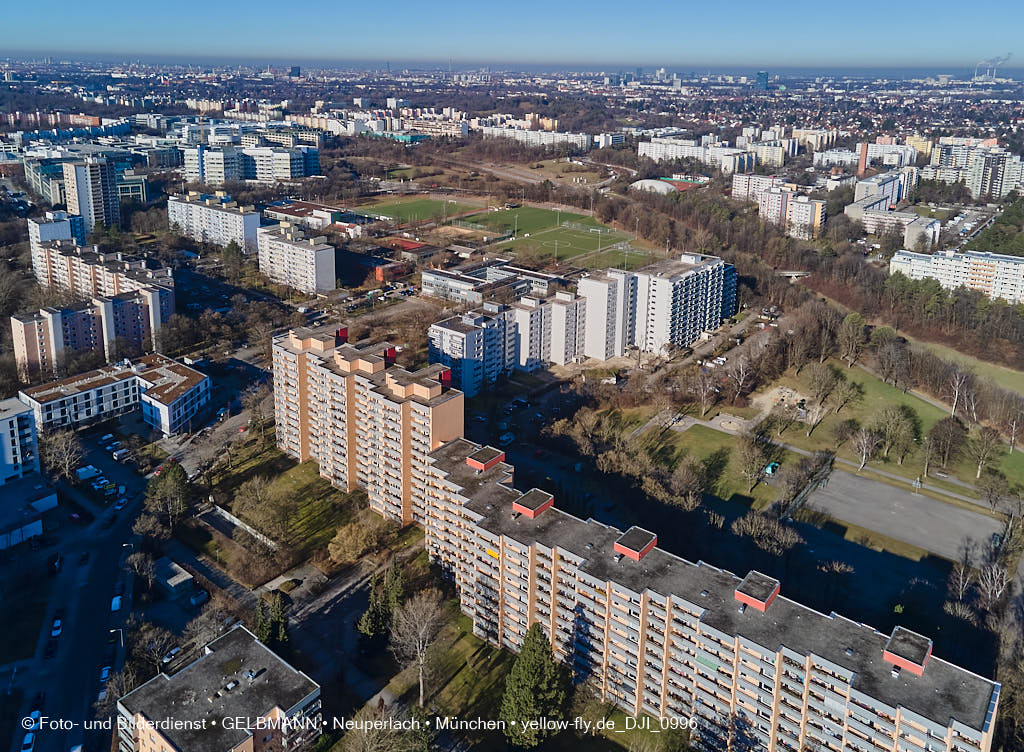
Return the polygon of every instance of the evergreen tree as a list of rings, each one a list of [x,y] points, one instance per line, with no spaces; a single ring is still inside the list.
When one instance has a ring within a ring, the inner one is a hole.
[[[404,579],[400,570],[392,565],[386,571],[382,577],[374,576],[368,607],[357,624],[358,631],[370,639],[383,637],[387,634],[394,613],[400,603],[404,588]]]
[[[287,622],[287,612],[281,592],[275,592],[272,597],[270,603],[270,616],[269,614],[270,631],[275,647],[279,647],[288,641]]]
[[[512,746],[527,749],[535,748],[552,733],[548,730],[535,727],[527,728],[523,722],[544,719],[555,721],[565,719],[569,690],[568,672],[554,658],[547,635],[539,624],[535,623],[527,633],[521,651],[517,657],[507,679],[499,717],[506,723],[505,734]]]
[[[269,619],[267,611],[267,604],[261,597],[257,602],[254,631],[257,639],[265,644],[269,644],[272,633],[272,626]]]

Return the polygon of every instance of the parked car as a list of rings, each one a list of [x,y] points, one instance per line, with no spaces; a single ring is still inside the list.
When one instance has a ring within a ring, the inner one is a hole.
[[[34,752],[36,738],[35,733],[30,731],[31,732],[26,733],[23,739],[20,749],[21,752]]]
[[[505,433],[500,436],[498,440],[498,445],[503,447],[511,444],[515,439],[514,434],[510,433]]]
[[[52,623],[51,630],[51,637],[55,638],[59,637],[62,633],[62,620],[59,618],[55,618]]]
[[[192,606],[198,606],[202,604],[207,601],[209,597],[209,593],[205,590],[199,590],[190,597],[189,601]]]
[[[121,610],[122,604],[122,596],[118,595],[112,598],[111,605],[111,612],[117,612]]]
[[[120,497],[114,505],[114,510],[122,510],[126,505],[128,501],[126,497]]]
[[[181,651],[181,647],[175,647],[171,650],[161,659],[163,664],[167,664],[173,661]]]
[[[101,668],[99,675],[99,682],[104,683],[109,679],[111,671],[111,666],[108,665]]]
[[[112,434],[109,433],[99,438],[99,443],[104,444],[113,440],[116,437]]]

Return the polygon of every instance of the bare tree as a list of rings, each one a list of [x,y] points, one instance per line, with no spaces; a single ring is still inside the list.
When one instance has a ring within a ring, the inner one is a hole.
[[[1001,500],[1010,494],[1010,487],[1006,478],[1002,473],[992,470],[988,470],[979,478],[976,484],[977,489],[981,492],[982,497],[990,506],[995,511]]]
[[[243,392],[241,400],[243,408],[249,410],[249,425],[251,429],[255,429],[259,431],[261,442],[265,439],[265,433],[267,418],[268,399],[271,393],[269,388],[264,382],[252,386]]]
[[[696,396],[700,403],[701,411],[701,417],[704,417],[717,400],[719,392],[719,387],[717,381],[711,372],[703,370],[698,370],[689,381],[688,387],[688,391],[692,394]]]
[[[174,634],[165,628],[149,622],[129,623],[127,631],[128,637],[128,651],[130,655],[139,660],[145,661],[154,667],[156,673],[162,669],[162,658],[175,646],[177,639]]]
[[[974,439],[968,442],[968,452],[973,461],[977,463],[976,474],[976,479],[980,479],[983,471],[999,450],[1001,441],[998,431],[988,426],[983,426]]]
[[[1010,583],[1010,575],[1006,568],[996,561],[982,567],[978,575],[978,587],[984,608],[989,609],[999,601],[1006,591]]]
[[[365,706],[355,714],[354,718],[357,722],[345,734],[340,745],[344,752],[403,752],[409,746],[399,724],[383,722],[381,710]]]
[[[753,381],[756,370],[754,363],[746,353],[742,353],[736,357],[726,370],[726,376],[732,385],[733,397],[732,401],[734,404],[739,397],[746,393]]]
[[[805,419],[806,431],[805,435],[809,437],[813,431],[823,420],[827,413],[827,408],[823,403],[817,402],[811,404],[807,407]]]
[[[858,470],[862,470],[865,466],[867,462],[876,451],[879,443],[879,438],[872,430],[862,427],[855,432],[851,438],[852,446],[860,457],[860,464]]]
[[[395,611],[392,621],[390,644],[391,649],[396,658],[407,666],[414,666],[418,675],[419,693],[419,708],[424,707],[426,675],[429,653],[446,621],[447,613],[440,593],[437,589],[431,588],[415,594],[408,599]]]
[[[103,717],[110,715],[115,711],[117,701],[136,688],[138,684],[137,676],[135,670],[130,663],[126,663],[122,670],[111,674],[104,686],[105,696],[94,703],[94,708],[98,716]]]
[[[741,436],[737,448],[737,457],[742,475],[747,482],[749,494],[763,477],[766,463],[766,454],[761,437],[749,432]]]
[[[947,380],[947,395],[951,402],[951,416],[955,416],[962,396],[964,392],[971,380],[971,372],[953,366]]]
[[[1019,431],[1024,424],[1024,403],[1015,395],[1008,395],[1006,402],[1002,407],[1001,412],[1001,424],[1003,428],[1009,436],[1009,453],[1013,453]]]
[[[838,339],[842,355],[851,367],[857,360],[865,342],[865,320],[859,313],[850,313],[843,319],[838,332]]]
[[[806,378],[807,382],[811,389],[813,401],[823,404],[841,380],[845,380],[844,375],[829,363],[817,363],[808,367]]]
[[[146,580],[147,584],[147,588],[152,588],[153,581],[155,576],[155,563],[153,557],[149,554],[143,551],[137,551],[129,555],[125,561],[126,564],[129,568],[136,576]]]
[[[848,405],[852,405],[860,401],[863,397],[864,391],[862,385],[858,382],[847,380],[842,380],[835,388],[832,394],[832,398],[835,414]]]
[[[84,453],[80,440],[74,431],[65,429],[45,431],[39,435],[39,451],[42,464],[50,472],[69,480],[74,479],[74,472],[82,460]]]
[[[876,420],[873,428],[883,448],[883,454],[887,459],[891,450],[895,446],[905,445],[913,441],[914,423],[912,410],[904,405],[890,405],[881,412]]]
[[[689,511],[696,509],[700,504],[706,480],[703,468],[696,460],[686,457],[678,463],[669,480],[669,485],[679,505]]]
[[[974,581],[973,574],[969,562],[963,559],[955,564],[951,571],[947,582],[950,595],[954,597],[959,601],[963,601]]]
[[[976,626],[977,616],[972,608],[966,602],[960,601],[948,601],[943,604],[944,611],[950,615]]]

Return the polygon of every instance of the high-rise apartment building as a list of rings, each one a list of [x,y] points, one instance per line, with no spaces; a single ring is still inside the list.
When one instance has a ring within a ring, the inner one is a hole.
[[[781,187],[785,181],[782,177],[771,175],[760,175],[745,173],[733,174],[731,195],[733,199],[755,202],[759,201],[761,193],[772,188]]]
[[[22,477],[27,473],[39,473],[40,471],[35,420],[31,409],[16,398],[0,399],[0,487],[11,481]]]
[[[973,198],[989,197],[993,199],[1001,199],[1021,186],[1024,169],[1020,157],[1000,148],[977,148],[972,151],[965,173],[964,181]]]
[[[57,375],[64,356],[85,351],[100,353],[107,361],[155,349],[160,329],[171,313],[162,304],[160,290],[156,287],[146,287],[135,291],[108,297],[101,297],[62,308],[46,307],[35,313],[11,316],[13,348],[19,372],[26,381]]]
[[[201,649],[201,654],[190,663],[171,675],[162,672],[117,700],[117,730],[118,752],[265,752],[276,749],[303,752],[315,745],[322,732],[322,720],[320,687],[305,674],[293,667],[259,641],[254,634],[239,624]],[[174,723],[163,723],[173,717]]]
[[[109,297],[151,289],[156,289],[160,304],[152,309],[151,313],[159,312],[161,323],[166,322],[175,310],[173,271],[168,267],[155,266],[147,259],[118,252],[103,252],[96,246],[82,247],[70,241],[60,240],[41,244],[38,253],[33,255],[33,271],[40,285],[65,291],[76,297],[86,299]]]
[[[656,534],[634,527],[624,532],[592,520],[585,521],[558,510],[553,495],[540,489],[517,490],[502,451],[458,439],[432,452],[423,471],[426,545],[429,556],[457,584],[462,611],[472,620],[474,634],[498,646],[518,651],[530,626],[541,625],[555,654],[582,681],[629,714],[695,721],[693,740],[702,749],[725,750],[738,748],[782,752],[812,749],[851,752],[990,752],[1001,686],[932,655],[932,640],[899,626],[888,635],[837,614],[822,614],[781,595],[782,582],[754,570],[741,577],[702,562],[693,563],[658,548]]]
[[[604,359],[622,355],[630,345],[646,352],[665,352],[672,348],[689,346],[705,331],[713,330],[721,324],[723,312],[723,295],[726,279],[726,265],[720,258],[688,253],[675,260],[667,260],[633,272],[611,269],[582,278],[578,286],[579,295],[586,300],[583,355]]]
[[[424,522],[422,471],[427,454],[447,442],[464,434],[464,394],[450,387],[450,369],[436,364],[412,373],[393,364],[396,349],[389,343],[354,345],[345,344],[346,331],[298,329],[274,338],[272,346],[277,444],[281,450],[299,460],[315,459],[321,475],[345,490],[366,488],[371,508],[386,517],[403,523]]]
[[[68,213],[83,217],[86,230],[91,233],[97,225],[108,226],[119,226],[121,221],[119,194],[115,169],[113,164],[103,157],[91,157],[84,160],[62,164]]]
[[[486,302],[482,308],[439,321],[431,325],[428,333],[430,362],[450,368],[452,386],[462,391],[466,397],[473,397],[484,387],[511,373],[516,364],[517,331],[512,309],[505,305]]]
[[[221,186],[228,182],[237,182],[243,179],[241,152],[233,147],[211,147],[201,144],[183,150],[183,173],[185,181],[191,183],[201,183],[213,186]]]
[[[253,206],[243,207],[232,201],[225,192],[217,192],[214,196],[192,192],[183,196],[171,196],[168,201],[168,221],[170,226],[179,228],[181,233],[195,240],[224,247],[233,241],[246,253],[254,253],[257,249],[257,231],[260,225],[260,214]]]
[[[525,296],[512,306],[513,315],[516,326],[516,368],[527,371],[534,371],[546,367],[550,364],[565,365],[583,356],[586,313],[586,300],[568,291],[559,291],[547,299],[534,296]]]
[[[895,253],[890,262],[890,273],[900,272],[911,279],[935,278],[944,289],[955,289],[961,286],[980,291],[990,298],[1004,300],[1011,304],[1024,303],[1024,257],[976,251],[959,252],[952,250],[929,254],[901,250]]]
[[[31,256],[33,268],[43,265],[42,244],[50,241],[65,240],[71,240],[81,247],[86,244],[87,234],[84,217],[61,211],[47,211],[43,219],[28,218],[28,226]]]
[[[275,283],[284,285],[309,294],[328,291],[336,289],[335,261],[336,251],[334,247],[326,243],[324,237],[307,238],[298,226],[288,223],[282,223],[276,226],[259,228],[257,232],[259,270]]]

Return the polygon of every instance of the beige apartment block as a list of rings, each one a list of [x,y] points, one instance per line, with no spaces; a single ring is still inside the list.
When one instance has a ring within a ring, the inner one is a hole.
[[[299,460],[316,459],[322,476],[344,490],[366,488],[372,508],[384,516],[404,523],[424,524],[425,515],[421,490],[413,486],[414,470],[423,465],[429,452],[464,434],[464,393],[450,387],[450,369],[436,364],[412,373],[393,364],[397,349],[392,344],[352,345],[345,343],[346,329],[297,329],[275,338],[272,344],[278,447]]]

